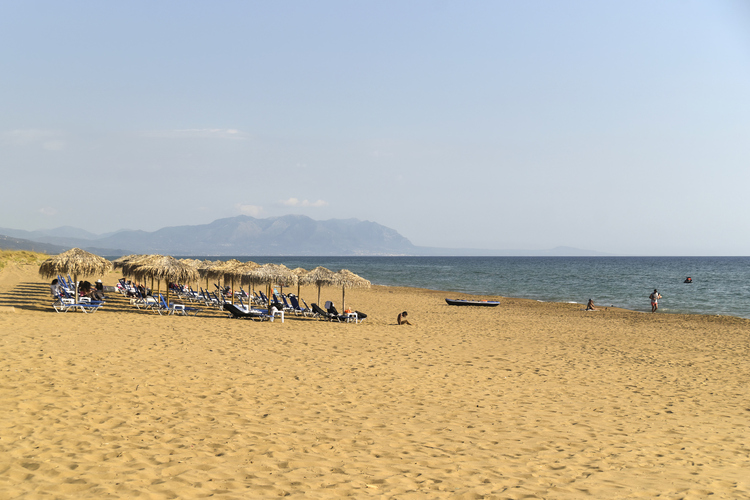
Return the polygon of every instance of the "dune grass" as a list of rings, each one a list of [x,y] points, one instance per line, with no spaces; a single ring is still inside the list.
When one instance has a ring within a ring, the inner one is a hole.
[[[38,264],[50,257],[49,255],[32,251],[20,250],[0,250],[0,270],[4,269],[8,263],[25,264]]]

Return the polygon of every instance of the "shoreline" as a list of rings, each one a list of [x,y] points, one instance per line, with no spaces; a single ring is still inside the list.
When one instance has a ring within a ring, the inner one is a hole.
[[[486,294],[477,294],[466,292],[456,292],[427,288],[396,285],[385,285],[379,284],[374,286],[404,288],[412,288],[415,290],[427,290],[433,292],[448,294],[455,294],[457,297],[446,295],[446,298],[461,298],[457,296],[474,297],[480,297],[487,298],[492,300],[501,299],[524,300],[541,303],[556,304],[568,304],[581,306],[585,308],[585,303],[570,301],[562,301],[544,300],[525,297],[512,297],[500,295]],[[727,314],[720,314],[689,312],[675,312],[660,310],[654,313],[645,310],[641,311],[615,305],[601,306],[595,304],[597,311],[601,309],[607,310],[614,309],[642,314],[700,316],[733,318],[750,321],[750,318]]]

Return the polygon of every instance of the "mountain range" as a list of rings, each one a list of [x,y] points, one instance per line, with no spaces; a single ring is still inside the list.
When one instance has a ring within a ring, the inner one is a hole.
[[[0,227],[0,248],[36,249],[49,253],[58,253],[73,247],[78,247],[100,255],[116,256],[134,253],[142,254],[151,253],[186,256],[318,256],[433,255],[451,256],[456,255],[604,255],[599,253],[564,247],[546,251],[513,251],[433,248],[416,246],[395,230],[373,222],[354,219],[332,219],[320,222],[299,214],[261,219],[241,215],[235,217],[220,219],[207,224],[166,227],[152,232],[137,230],[124,230],[99,235],[74,227],[66,226],[48,230],[26,231]]]

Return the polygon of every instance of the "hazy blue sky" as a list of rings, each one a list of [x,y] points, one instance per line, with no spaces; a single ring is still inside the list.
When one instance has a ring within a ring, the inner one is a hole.
[[[199,224],[242,213],[260,217],[300,213],[316,219],[357,218],[392,226],[416,245],[504,249],[546,249],[561,245],[621,254],[658,255],[750,255],[750,1],[599,1],[580,1],[192,2],[8,1],[0,3],[0,227],[32,230],[71,225],[101,234],[123,228],[151,230],[170,225]]]

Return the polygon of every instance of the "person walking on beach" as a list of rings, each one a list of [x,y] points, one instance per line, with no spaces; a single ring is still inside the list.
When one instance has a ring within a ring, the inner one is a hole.
[[[651,309],[652,307],[651,313],[655,313],[658,308],[658,299],[662,298],[662,297],[655,288],[653,292],[649,297],[651,300]]]
[[[411,324],[406,318],[408,314],[406,311],[404,311],[398,315],[397,320],[397,324],[400,325],[411,325]]]

